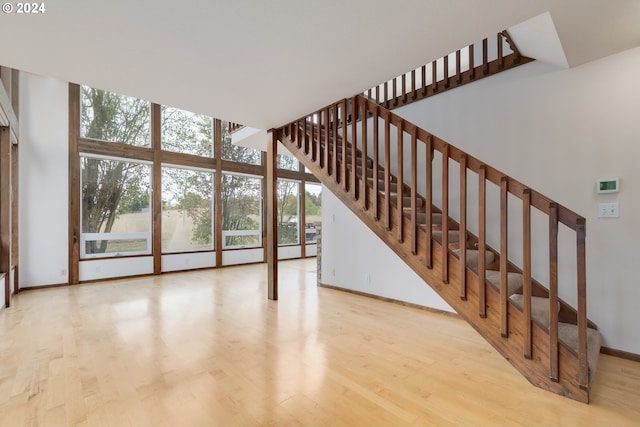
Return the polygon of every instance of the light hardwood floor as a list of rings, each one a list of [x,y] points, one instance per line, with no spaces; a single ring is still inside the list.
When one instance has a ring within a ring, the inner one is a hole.
[[[265,264],[115,281],[21,293],[13,299],[13,307],[0,313],[0,426],[392,426],[415,425],[442,426],[640,426],[640,364],[602,355],[593,387],[592,403],[588,406],[532,387],[462,320],[315,286],[315,259],[280,263],[280,302],[266,300]]]

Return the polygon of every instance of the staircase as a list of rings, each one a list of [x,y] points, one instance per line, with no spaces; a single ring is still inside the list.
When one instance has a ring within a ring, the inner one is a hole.
[[[359,95],[338,102],[276,130],[278,139],[329,189],[393,250],[500,353],[534,385],[585,403],[589,403],[589,387],[595,370],[600,347],[600,335],[586,315],[585,218],[391,112],[369,97]],[[540,245],[532,245],[532,222],[538,224],[540,215],[546,217],[548,242],[542,250],[548,262],[548,283],[540,283],[533,277],[532,256],[539,256]],[[577,310],[559,297],[559,285],[576,288]],[[565,271],[566,263],[558,263],[558,256],[569,252],[576,257],[575,269]],[[508,257],[515,237],[520,241],[518,262]],[[572,248],[565,248],[566,233],[572,234]],[[521,221],[517,230],[508,220],[517,216]],[[486,241],[496,236],[498,241],[494,249]]]

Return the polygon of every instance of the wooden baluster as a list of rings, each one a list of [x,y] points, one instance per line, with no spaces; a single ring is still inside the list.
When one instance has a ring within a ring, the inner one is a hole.
[[[461,83],[462,72],[461,71],[461,51],[457,49],[456,54],[456,83],[459,84]]]
[[[371,88],[372,89],[368,89],[367,93],[367,97],[368,99],[372,99],[373,93],[373,89]]]
[[[347,182],[347,142],[347,100],[343,99],[341,107],[342,133],[341,143],[342,142],[341,170],[341,177],[344,191],[348,191],[349,189]]]
[[[298,149],[302,149],[303,145],[303,136],[301,132],[302,130],[302,125],[299,119],[297,122],[296,120],[296,132],[297,138],[296,136],[297,143],[297,147]]]
[[[316,143],[315,145],[316,140],[315,135],[316,127],[314,123],[315,115],[316,114],[312,114],[310,117],[309,123],[310,129],[309,128],[310,136],[310,152],[307,154],[310,154],[312,162],[316,162]]]
[[[478,259],[479,293],[478,303],[479,301],[479,317],[486,318],[486,166],[482,164],[479,168],[479,216]]]
[[[427,91],[426,76],[426,65],[423,65],[421,68],[421,80],[422,96],[426,96]]]
[[[557,382],[559,379],[559,364],[558,359],[559,355],[558,332],[558,312],[557,308],[558,304],[558,207],[556,203],[550,203],[549,226],[549,321],[550,329],[549,333],[550,369],[550,379]]]
[[[436,93],[438,91],[437,72],[437,61],[432,61],[432,93]]]
[[[460,272],[460,299],[467,300],[466,272],[467,248],[466,249],[467,231],[467,156],[463,154],[460,161],[460,211],[459,234],[459,250]]]
[[[315,142],[315,162],[322,168],[322,110],[317,112],[317,122],[316,126],[317,130],[317,138]]]
[[[307,116],[304,120],[303,126],[304,140],[304,144],[303,153],[306,155],[310,154],[309,153],[309,140],[308,127],[309,119]]]
[[[532,297],[531,280],[531,193],[530,189],[525,188],[522,195],[523,211],[523,308],[524,328],[523,332],[524,346],[524,357],[528,359],[532,359],[532,324],[531,301]]]
[[[389,91],[388,89],[389,81],[388,81],[384,83],[384,84],[384,107],[388,109],[389,107]]]
[[[378,128],[379,124],[379,106],[375,105],[373,113],[373,191],[372,195],[373,199],[374,217],[376,221],[379,220],[379,208],[378,204],[379,184],[379,132]]]
[[[589,370],[587,354],[587,314],[586,291],[586,260],[585,249],[586,223],[584,218],[579,218],[576,222],[577,254],[577,283],[578,311],[577,315],[578,337],[579,375],[579,386],[587,390],[589,383]]]
[[[483,48],[482,46],[483,52],[483,74],[486,75],[489,73],[488,52],[488,39],[486,38],[484,39],[483,40]]]
[[[397,157],[398,161],[397,186],[397,218],[398,222],[397,233],[397,238],[401,243],[403,240],[403,220],[404,214],[403,210],[404,186],[404,182],[403,171],[404,167],[403,150],[403,143],[404,121],[400,120],[397,127]]]
[[[442,152],[442,243],[442,279],[444,283],[448,283],[449,278],[448,263],[448,244],[449,240],[448,235],[449,229],[448,224],[449,214],[448,216],[449,206],[449,147],[446,143]]]
[[[369,208],[367,185],[368,170],[367,166],[368,156],[368,152],[367,129],[368,125],[367,116],[368,118],[367,109],[367,101],[363,99],[360,99],[361,124],[362,154],[362,173],[361,177],[362,187],[362,202],[364,210],[368,210]]]
[[[394,77],[392,81],[392,86],[393,84],[392,91],[392,105],[397,107],[398,103],[397,84],[397,77]]]
[[[411,130],[411,249],[414,256],[418,251],[417,230],[418,226],[417,221],[417,196],[418,198],[417,189],[417,126],[413,126]]]
[[[351,127],[352,132],[351,151],[352,160],[351,163],[351,182],[350,186],[352,195],[355,200],[359,200],[359,187],[357,177],[357,159],[358,155],[357,136],[358,104],[357,99],[355,97],[351,99],[351,108],[352,112]]]
[[[325,135],[324,152],[324,162],[322,166],[326,169],[327,174],[330,176],[333,171],[331,170],[330,165],[330,128],[331,130],[330,121],[330,110],[327,106],[324,111],[324,124],[325,122],[324,131]]]
[[[473,80],[475,79],[475,72],[474,53],[475,47],[474,49],[474,44],[470,44],[468,53],[469,57],[469,63],[470,79]]]
[[[406,77],[406,73],[403,73],[401,79],[402,103],[405,104],[406,104],[407,100],[407,96]]]
[[[414,102],[417,98],[416,77],[416,71],[415,69],[411,71],[411,80],[412,94],[411,98]]]
[[[390,118],[387,110],[386,114],[384,126],[385,126],[384,133],[384,159],[385,163],[384,167],[385,177],[385,214],[386,226],[387,230],[391,230],[391,213],[390,208],[391,204],[390,193]]]
[[[504,65],[503,44],[503,38],[502,33],[498,33],[497,36],[497,53],[498,67],[500,70],[504,69]]]
[[[333,109],[333,153],[332,166],[335,182],[339,184],[340,180],[339,157],[338,145],[339,137],[338,127],[339,123],[339,108],[338,104],[334,104]]]
[[[449,56],[445,55],[443,59],[444,59],[443,63],[443,73],[444,85],[445,89],[450,87],[449,66]]]
[[[500,300],[501,322],[501,335],[508,338],[508,288],[507,284],[508,260],[508,176],[502,176],[500,187],[501,192],[500,201],[500,241],[501,239],[500,248]]]
[[[432,245],[432,212],[433,170],[432,159],[433,161],[433,139],[431,135],[428,135],[426,143],[426,160],[425,158],[426,174],[425,206],[426,218],[425,230],[426,238],[426,264],[427,268],[431,269],[433,268]]]

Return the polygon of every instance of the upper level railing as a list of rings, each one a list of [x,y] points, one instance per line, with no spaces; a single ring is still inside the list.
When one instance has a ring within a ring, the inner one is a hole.
[[[479,43],[471,44],[450,54],[417,68],[374,87],[364,92],[365,96],[389,109],[416,101],[480,79],[519,65],[532,61],[531,57],[522,57],[506,30],[496,34],[492,39],[486,38]]]
[[[422,229],[418,223],[418,198],[428,207],[439,204],[443,220],[450,217],[450,194],[460,198],[457,211],[461,242],[465,242],[471,233],[468,229],[471,210],[477,217],[478,277],[485,277],[487,262],[485,258],[488,234],[499,236],[500,292],[500,332],[505,337],[510,336],[509,317],[508,272],[515,264],[510,261],[513,228],[510,224],[510,216],[519,214],[521,227],[518,233],[522,246],[518,249],[523,278],[523,356],[532,358],[532,289],[533,277],[532,258],[548,260],[549,332],[549,377],[557,381],[559,373],[558,308],[558,277],[573,277],[577,298],[577,311],[574,320],[578,328],[578,385],[588,387],[585,239],[585,218],[511,177],[411,123],[364,96],[359,95],[331,105],[287,125],[281,129],[311,161],[355,200],[376,220],[384,218],[386,228],[402,242],[407,235],[404,217],[408,214],[410,218],[408,234],[412,252],[425,258],[426,267],[433,268],[432,239],[432,209],[426,208],[425,243],[419,244]],[[574,233],[576,263],[574,271],[564,263],[558,263],[560,225]],[[449,221],[442,220],[440,267],[443,281],[447,283],[449,278],[448,251]],[[459,256],[460,297],[466,296],[466,249],[462,245]],[[487,311],[486,286],[479,286],[478,315],[485,318]],[[548,245],[532,245],[532,236],[548,235]],[[534,211],[537,219],[540,214],[546,216],[546,226],[532,220]],[[499,219],[498,227],[488,228],[487,218]],[[477,186],[468,186],[469,176],[477,176]],[[489,204],[488,192],[492,192],[499,203]],[[392,171],[400,182],[392,189]],[[366,177],[384,175],[383,183]],[[411,205],[406,209],[405,196],[411,196]],[[458,176],[457,185],[452,184],[451,176]],[[478,202],[473,208],[469,202],[475,198]],[[519,208],[512,203],[519,199]],[[440,186],[435,185],[439,174]],[[348,144],[345,139],[358,142]]]

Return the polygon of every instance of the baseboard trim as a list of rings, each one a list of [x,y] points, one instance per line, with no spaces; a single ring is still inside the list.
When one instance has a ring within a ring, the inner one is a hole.
[[[608,347],[602,346],[600,351],[601,353],[624,359],[629,360],[640,363],[640,354],[637,354],[620,350],[614,349]]]
[[[69,284],[67,283],[58,283],[60,284],[55,284],[43,285],[24,287],[20,287],[18,294],[19,293],[20,293],[33,290],[40,290],[44,289],[62,287],[69,286]]]
[[[355,290],[320,283],[318,286],[319,287],[335,290],[374,299],[399,305],[406,307],[430,312],[443,315],[457,319],[461,319],[460,315],[456,313],[418,304],[412,303],[390,298]]]

